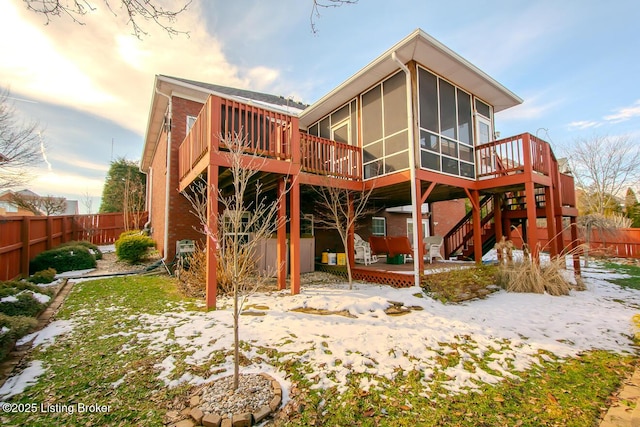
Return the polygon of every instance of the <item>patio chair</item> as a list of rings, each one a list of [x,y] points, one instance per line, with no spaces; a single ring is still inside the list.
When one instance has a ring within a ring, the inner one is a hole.
[[[444,260],[441,254],[441,248],[443,244],[443,236],[428,236],[423,240],[424,246],[424,253],[428,258],[430,263],[432,263],[433,258],[440,258],[443,262]]]
[[[357,234],[355,234],[354,239],[355,261],[360,263],[364,263],[364,265],[368,265],[374,263],[378,261],[377,256],[373,254],[370,246],[368,242],[364,240]]]

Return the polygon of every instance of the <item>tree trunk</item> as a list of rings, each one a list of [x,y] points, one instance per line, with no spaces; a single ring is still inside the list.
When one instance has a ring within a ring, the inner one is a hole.
[[[234,321],[234,363],[233,386],[233,391],[237,390],[239,386],[239,317],[240,313],[238,311],[238,284],[237,280],[234,284],[234,315],[233,313]]]

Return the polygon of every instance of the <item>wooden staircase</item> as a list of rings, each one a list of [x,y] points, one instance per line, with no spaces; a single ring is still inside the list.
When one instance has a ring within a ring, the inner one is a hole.
[[[469,211],[444,237],[445,256],[449,258],[457,256],[458,259],[465,260],[473,259],[474,253],[472,211]],[[494,208],[494,199],[493,195],[486,195],[480,200],[482,243],[482,254],[484,255],[493,248],[496,242],[495,226],[494,219],[495,215]],[[519,213],[526,217],[526,199],[524,191],[515,191],[502,194],[502,208],[503,216],[518,216]],[[536,189],[535,200],[537,209],[545,208],[545,196],[544,189]]]

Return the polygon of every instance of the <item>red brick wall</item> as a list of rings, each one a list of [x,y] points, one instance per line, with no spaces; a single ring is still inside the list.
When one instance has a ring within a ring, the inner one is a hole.
[[[150,217],[152,232],[151,237],[156,241],[158,250],[164,255],[164,239],[165,207],[166,186],[165,188],[166,172],[166,133],[163,133],[160,140],[152,161],[151,168],[151,177],[147,176],[148,189],[150,196],[150,206],[147,208],[150,212]]]
[[[172,260],[175,255],[175,241],[182,239],[202,239],[202,235],[195,231],[193,226],[197,225],[197,218],[190,213],[191,205],[178,191],[179,180],[178,173],[178,150],[186,135],[186,115],[197,116],[203,105],[199,103],[173,96],[172,101],[172,120],[170,180],[169,189],[168,242],[168,253],[164,254],[165,209],[166,181],[167,177],[166,168],[167,154],[166,145],[166,134],[162,137],[152,161],[153,173],[151,188],[152,197],[151,204],[152,236],[157,243],[159,250],[168,260]]]
[[[466,215],[464,199],[458,199],[456,200],[452,200],[437,202],[431,204],[432,214],[431,227],[432,225],[432,235],[444,236]]]

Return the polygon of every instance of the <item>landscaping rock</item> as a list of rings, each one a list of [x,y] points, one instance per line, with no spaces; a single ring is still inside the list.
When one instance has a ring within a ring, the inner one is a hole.
[[[192,417],[196,424],[196,425],[200,425],[204,416],[204,414],[202,410],[198,408],[192,408],[190,412],[190,416]]]
[[[232,422],[232,426],[235,427],[251,427],[252,423],[252,414],[250,413],[242,413],[244,414],[233,415]]]
[[[203,417],[202,420],[202,425],[206,427],[220,427],[222,420],[222,419],[219,414],[215,414],[211,413],[213,414],[208,414]]]
[[[195,427],[195,425],[196,425],[192,419],[187,419],[180,421],[173,426],[175,427]]]

